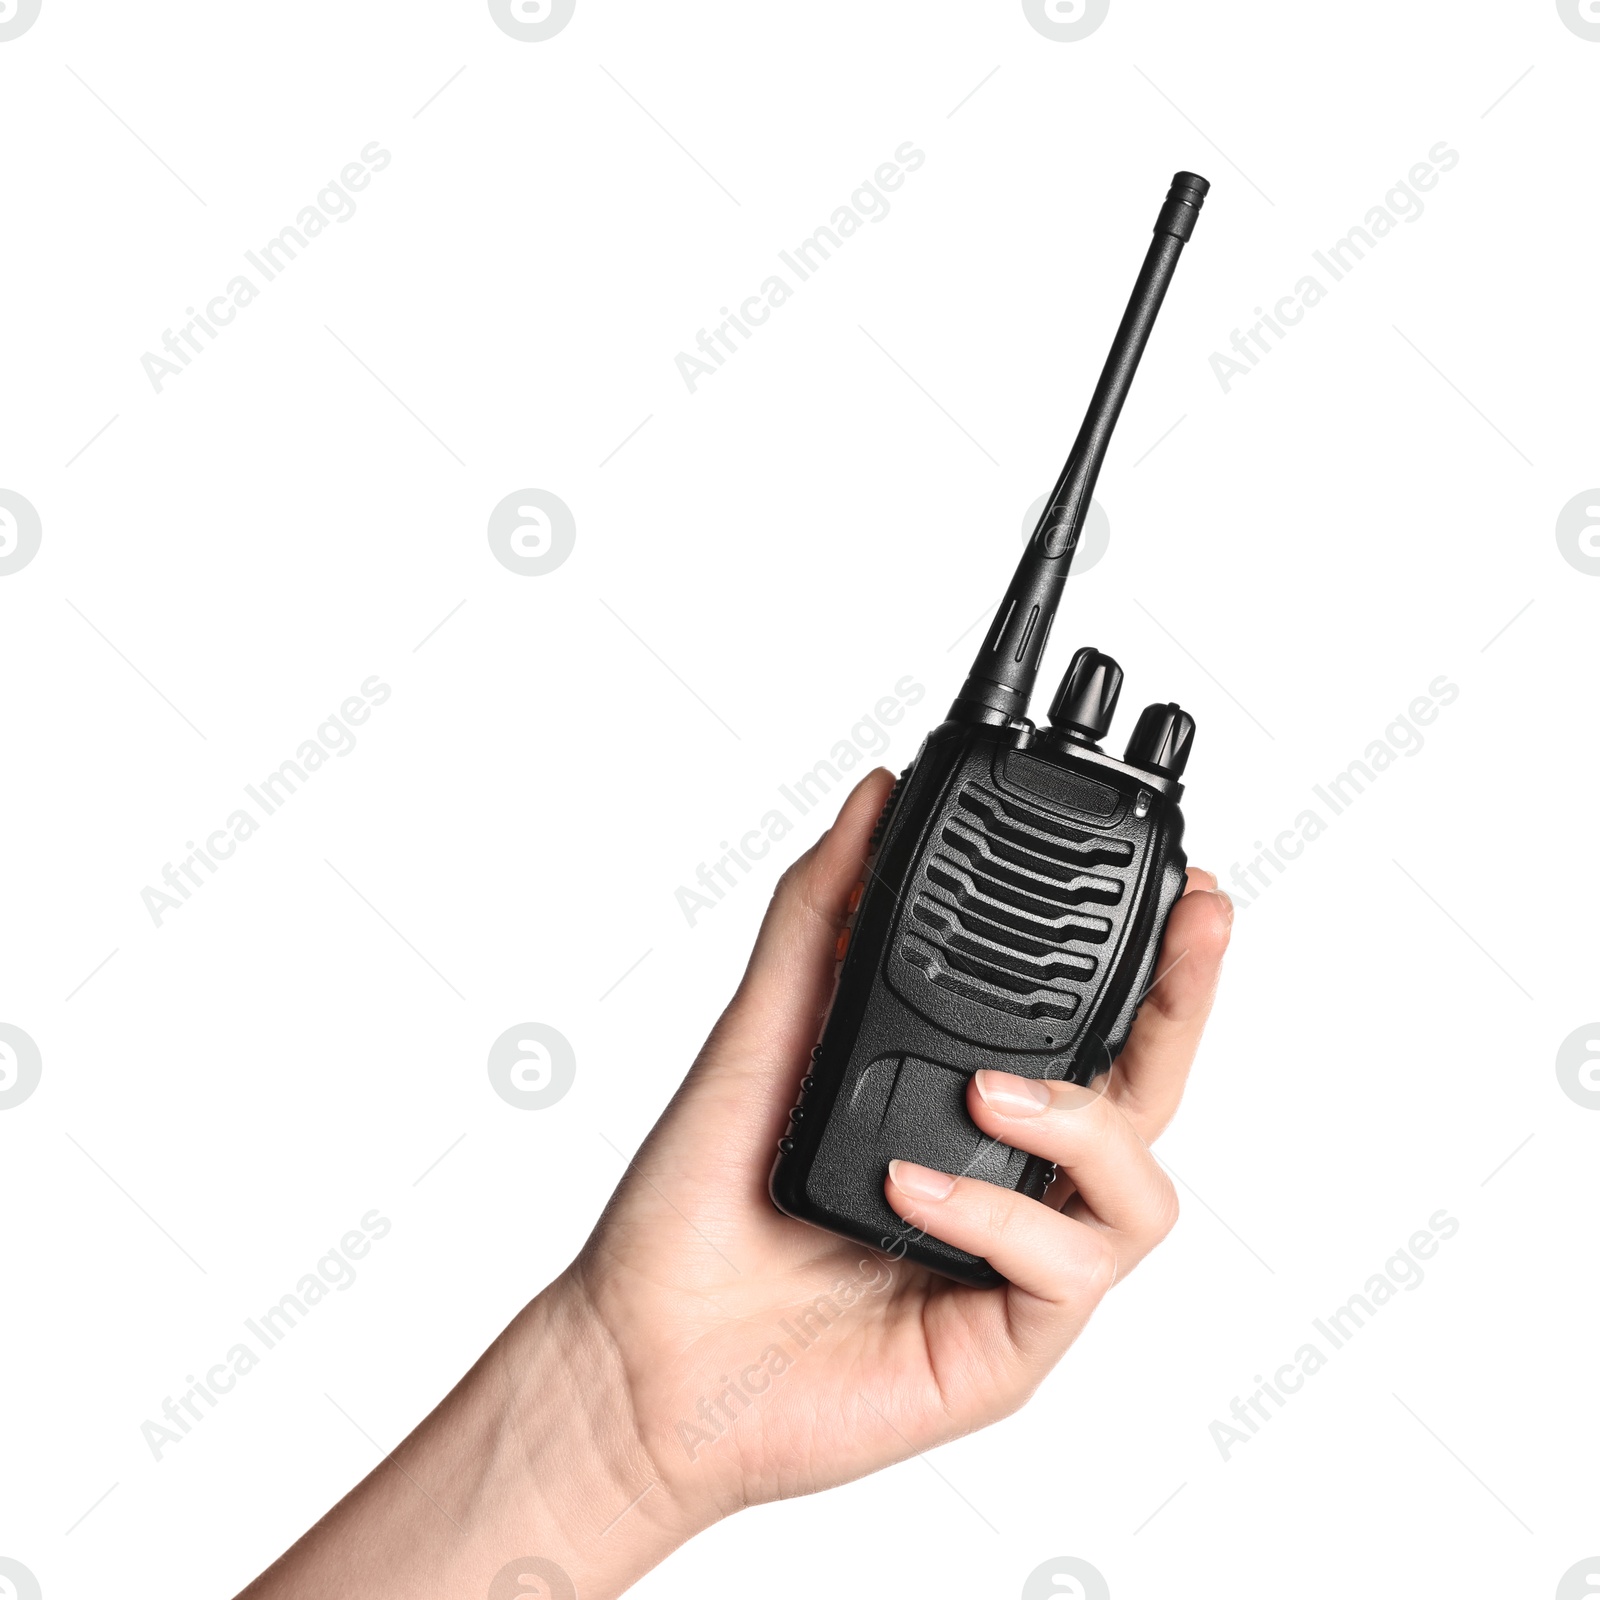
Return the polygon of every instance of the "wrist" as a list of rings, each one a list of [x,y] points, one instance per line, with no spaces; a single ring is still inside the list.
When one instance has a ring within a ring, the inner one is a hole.
[[[716,1516],[691,1511],[661,1482],[641,1444],[616,1350],[574,1282],[564,1277],[529,1304],[427,1419],[317,1525],[244,1591],[241,1600],[403,1600],[439,1600],[447,1595],[502,1600],[541,1592],[558,1599],[611,1600]]]
[[[643,1440],[627,1374],[612,1338],[584,1292],[580,1280],[570,1269],[525,1307],[484,1358],[500,1367],[509,1447],[517,1457],[527,1538],[541,1545],[507,1555],[544,1555],[566,1571],[585,1598],[619,1593],[678,1546],[719,1519],[720,1512],[707,1501],[685,1497],[661,1472]]]

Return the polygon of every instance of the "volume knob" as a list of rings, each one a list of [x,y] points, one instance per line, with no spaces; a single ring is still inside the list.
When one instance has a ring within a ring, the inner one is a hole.
[[[1122,670],[1112,658],[1091,647],[1077,650],[1050,707],[1051,732],[1058,738],[1080,743],[1097,743],[1107,732],[1114,714],[1123,679]]]
[[[1190,754],[1195,730],[1194,719],[1175,703],[1156,704],[1145,707],[1128,742],[1124,759],[1129,764],[1175,779],[1181,776]]]

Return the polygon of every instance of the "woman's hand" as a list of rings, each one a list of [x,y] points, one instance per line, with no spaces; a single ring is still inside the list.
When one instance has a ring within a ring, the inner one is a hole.
[[[1015,1411],[1074,1340],[1105,1293],[1167,1235],[1178,1213],[1173,1187],[1147,1147],[1175,1114],[1214,992],[1233,912],[1210,874],[1194,871],[1168,925],[1155,981],[1115,1069],[1088,1089],[980,1072],[969,1089],[969,1113],[987,1135],[1056,1163],[1061,1177],[1044,1204],[982,1182],[895,1162],[885,1184],[889,1205],[911,1224],[994,1263],[1009,1284],[977,1291],[792,1220],[775,1211],[765,1191],[775,1149],[831,994],[835,942],[892,780],[881,770],[862,780],[830,831],[780,881],[742,983],[677,1094],[642,1147],[576,1262],[528,1306],[446,1403],[395,1453],[389,1516],[439,1524],[422,1495],[457,1525],[432,1530],[451,1552],[398,1569],[380,1594],[455,1594],[450,1575],[470,1572],[459,1593],[562,1596],[563,1572],[587,1600],[618,1593],[675,1545],[742,1506],[834,1486],[966,1433]],[[347,1500],[302,1545],[342,1537],[330,1525],[363,1517]],[[290,1570],[296,1596],[318,1593],[304,1568]],[[556,1577],[524,1561],[530,1555],[556,1562]]]
[[[969,1113],[987,1135],[1056,1163],[1062,1177],[1044,1204],[985,1183],[895,1162],[884,1191],[895,1212],[932,1235],[992,1261],[1010,1286],[977,1291],[780,1215],[765,1192],[775,1149],[831,994],[835,943],[892,779],[876,771],[849,796],[833,829],[781,879],[741,986],[666,1113],[645,1143],[580,1257],[548,1293],[574,1301],[613,1361],[639,1450],[637,1483],[696,1526],[755,1502],[812,1492],[865,1474],[1005,1416],[1021,1404],[1074,1340],[1106,1291],[1163,1239],[1177,1217],[1174,1187],[1147,1148],[1176,1111],[1215,988],[1233,910],[1208,873],[1195,872],[1170,921],[1154,984],[1116,1069],[1089,1089],[980,1072],[968,1092]]]

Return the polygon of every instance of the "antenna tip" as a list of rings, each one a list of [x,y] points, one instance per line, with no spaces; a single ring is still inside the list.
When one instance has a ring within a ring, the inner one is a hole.
[[[1198,214],[1210,187],[1208,180],[1192,172],[1180,171],[1175,175],[1154,229],[1155,233],[1167,233],[1185,242],[1191,237]]]

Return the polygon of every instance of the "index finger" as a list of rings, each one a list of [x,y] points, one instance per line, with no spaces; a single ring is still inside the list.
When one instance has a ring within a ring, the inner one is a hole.
[[[1156,965],[1156,976],[1145,997],[1128,1041],[1114,1066],[1108,1091],[1147,1141],[1155,1139],[1175,1114],[1210,1010],[1233,919],[1233,904],[1226,894],[1199,885],[1212,875],[1193,871],[1189,888],[1172,910]]]

